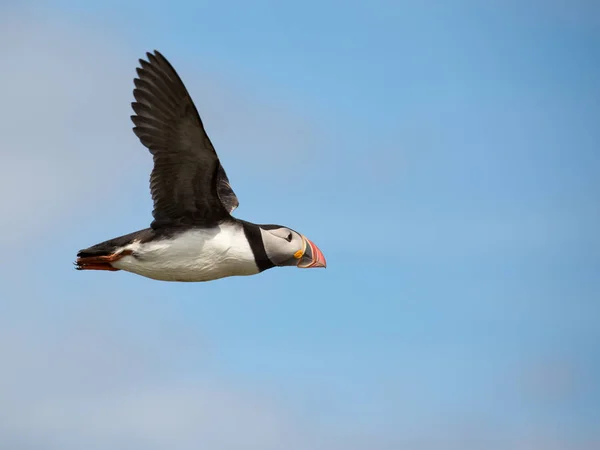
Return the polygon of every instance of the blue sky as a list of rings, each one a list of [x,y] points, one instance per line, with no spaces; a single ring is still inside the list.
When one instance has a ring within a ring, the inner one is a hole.
[[[0,246],[9,257],[0,275],[0,357],[5,368],[0,378],[0,447],[29,449],[130,448],[241,448],[272,449],[511,448],[592,449],[600,443],[600,289],[599,226],[600,7],[589,1],[420,2],[375,0],[367,2],[176,2],[28,2],[0,7],[0,48],[3,52],[0,121],[0,203],[7,216],[0,225]],[[186,82],[241,203],[236,216],[260,223],[282,223],[306,234],[324,251],[329,268],[318,271],[276,269],[254,276],[197,284],[161,283],[124,273],[76,272],[71,265],[77,249],[148,226],[152,207],[147,185],[152,160],[130,129],[130,105],[137,59],[155,47],[168,57]]]

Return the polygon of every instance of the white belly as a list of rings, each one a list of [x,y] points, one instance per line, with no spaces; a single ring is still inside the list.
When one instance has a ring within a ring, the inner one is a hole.
[[[196,229],[188,231],[169,240],[144,243],[135,242],[126,246],[123,250],[133,250],[135,255],[128,255],[111,264],[113,267],[158,280],[171,281],[187,281],[191,282],[208,281],[230,276],[252,275],[259,272],[255,262],[253,254],[241,227],[227,224],[211,229],[202,230]]]

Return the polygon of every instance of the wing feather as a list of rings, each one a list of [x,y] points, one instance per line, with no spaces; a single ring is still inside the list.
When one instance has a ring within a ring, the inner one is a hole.
[[[213,224],[228,216],[239,204],[213,146],[205,130],[197,110],[185,86],[173,67],[158,51],[147,53],[147,61],[141,59],[133,92],[135,100],[132,105],[135,114],[131,116],[134,126],[133,131],[153,155],[154,165],[150,179],[150,188],[154,204],[152,228],[182,224]]]

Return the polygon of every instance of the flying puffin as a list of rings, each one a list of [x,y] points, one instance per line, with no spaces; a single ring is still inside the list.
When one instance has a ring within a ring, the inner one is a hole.
[[[258,225],[232,217],[231,213],[239,204],[195,106],[185,86],[173,67],[162,54],[156,51],[147,54],[147,61],[140,58],[135,83],[132,121],[135,126],[132,130],[153,156],[154,164],[150,179],[150,188],[153,201],[153,220],[149,228],[109,240],[79,251],[75,264],[77,270],[123,270],[156,280],[190,282],[208,281],[231,276],[254,275],[276,266],[295,266],[301,268],[326,268],[326,260],[317,246],[303,235],[287,227],[276,225]]]

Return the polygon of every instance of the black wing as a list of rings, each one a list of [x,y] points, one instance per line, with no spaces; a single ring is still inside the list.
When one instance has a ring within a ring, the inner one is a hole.
[[[182,81],[172,66],[156,49],[153,54],[147,53],[148,62],[140,59],[141,68],[137,69],[138,78],[134,79],[135,87],[133,92],[136,101],[131,104],[135,113],[131,118],[135,125],[133,130],[144,146],[148,148],[153,156],[154,166],[150,179],[150,188],[154,204],[152,228],[189,224],[212,225],[227,217],[239,204],[213,146],[205,131],[199,114]]]

